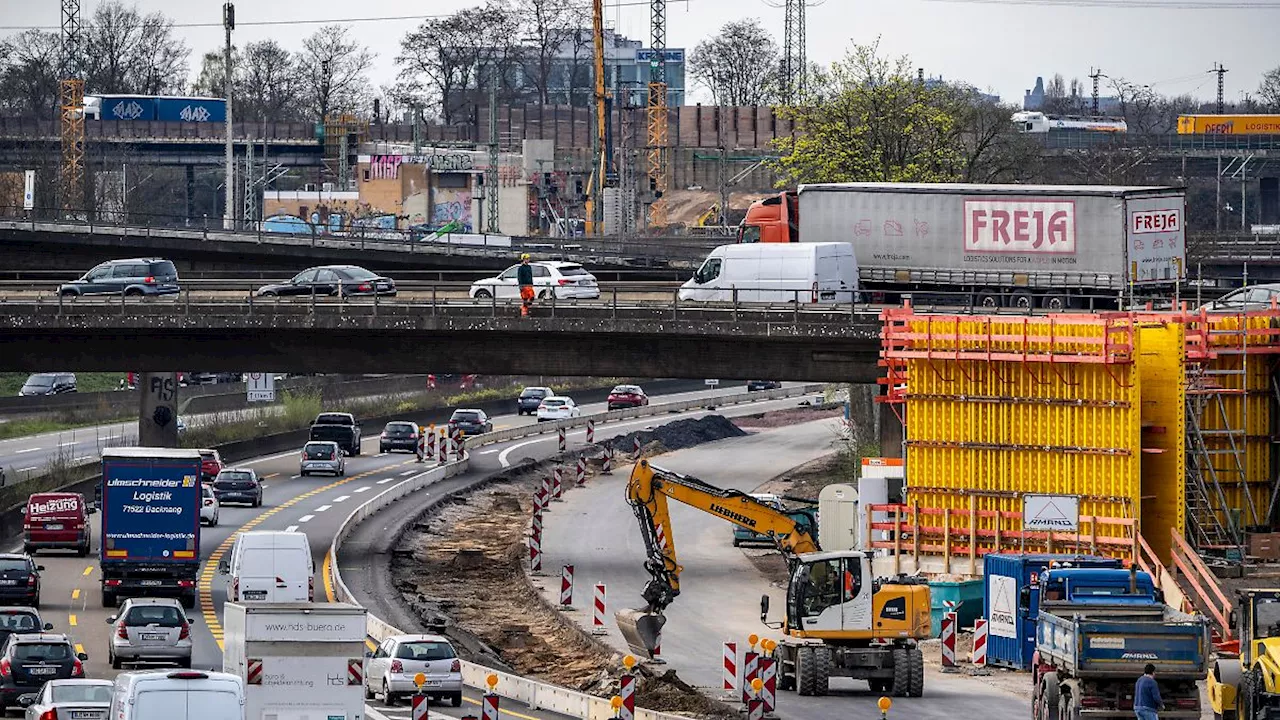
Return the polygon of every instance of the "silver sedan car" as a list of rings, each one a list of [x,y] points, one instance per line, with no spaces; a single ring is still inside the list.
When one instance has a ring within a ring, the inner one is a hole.
[[[192,643],[189,621],[182,608],[179,600],[171,598],[129,598],[121,608],[119,614],[107,618],[107,623],[115,626],[109,641],[109,658],[113,669],[120,669],[124,662],[160,662],[175,663],[184,668],[191,667]]]
[[[307,443],[302,449],[299,474],[304,477],[315,473],[324,473],[339,476],[345,475],[345,457],[337,443],[330,441],[313,441]]]
[[[79,679],[62,679],[47,681],[38,693],[20,698],[25,707],[24,720],[42,720],[51,717],[61,720],[105,720],[109,714],[114,682],[107,680]]]
[[[365,698],[370,699],[376,694],[381,694],[386,705],[395,705],[400,697],[413,693],[418,689],[414,682],[414,676],[421,672],[425,677],[425,684],[420,690],[431,698],[448,699],[453,707],[460,707],[463,697],[463,689],[460,661],[453,646],[447,638],[437,635],[400,635],[386,638],[374,653],[370,653],[365,676]]]

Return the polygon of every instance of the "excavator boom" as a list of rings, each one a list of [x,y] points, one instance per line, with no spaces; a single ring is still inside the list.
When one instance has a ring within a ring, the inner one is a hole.
[[[680,474],[651,465],[646,459],[635,464],[627,485],[627,500],[638,520],[646,551],[645,567],[650,577],[642,592],[646,607],[618,611],[615,615],[621,633],[635,652],[652,655],[665,620],[664,611],[680,593],[680,572],[668,503],[671,499],[720,517],[738,526],[772,538],[789,562],[797,555],[819,551],[815,525],[808,516],[796,517],[760,501],[741,491],[721,489],[694,477]]]

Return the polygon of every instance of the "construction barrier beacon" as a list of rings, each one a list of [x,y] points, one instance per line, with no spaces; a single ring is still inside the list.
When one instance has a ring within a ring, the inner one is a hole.
[[[737,700],[738,678],[738,660],[737,643],[728,641],[723,644],[722,677],[722,689],[725,693],[724,699],[731,701]]]
[[[499,695],[492,693],[486,693],[482,699],[482,720],[500,720],[499,715]]]
[[[611,475],[612,471],[613,457],[613,451],[611,447],[606,446],[602,464],[601,474],[606,475]]]
[[[428,720],[429,716],[429,696],[418,692],[413,695],[411,699],[411,713],[410,720]]]
[[[655,642],[654,647],[650,654],[649,662],[653,664],[666,664],[666,662],[661,656],[661,641],[662,635],[661,630],[659,630]]]
[[[429,424],[423,438],[426,444],[426,448],[425,457],[432,458],[436,457],[436,430],[434,424]]]
[[[586,443],[590,445],[595,443],[594,436],[594,420],[588,419],[586,427]]]
[[[641,442],[638,435],[633,437],[633,451],[636,459],[639,459],[642,450],[641,446]]]
[[[620,676],[620,686],[619,695],[622,701],[617,717],[623,720],[634,720],[635,716],[635,675],[630,672],[626,672]]]
[[[439,465],[445,465],[448,461],[448,441],[444,429],[441,429],[437,445],[437,459]]]
[[[542,566],[542,553],[541,549],[542,529],[542,516],[541,507],[535,507],[532,522],[529,542],[530,568],[532,573],[537,574],[541,572]]]
[[[761,695],[763,688],[763,682],[758,678],[752,680],[748,687],[749,691],[749,697],[746,702],[746,714],[747,720],[763,720],[764,714],[764,703]]]
[[[563,469],[561,465],[557,464],[553,468],[552,487],[552,499],[555,501],[562,501],[563,487]]]
[[[560,453],[564,453],[567,447],[566,432],[565,428],[562,427],[558,429],[558,449]]]
[[[742,693],[741,702],[745,704],[750,702],[752,698],[751,686],[753,681],[758,678],[759,666],[759,654],[756,652],[754,643],[752,643],[749,650],[744,653],[743,663],[742,684],[741,682]]]
[[[570,564],[565,564],[562,569],[562,577],[560,597],[560,604],[562,609],[569,609],[572,605],[574,577],[574,565]]]
[[[988,625],[987,620],[982,618],[975,619],[973,638],[973,646],[971,660],[973,665],[977,667],[986,667],[987,661]]]
[[[777,662],[774,658],[765,656],[760,658],[758,662],[759,667],[758,678],[762,682],[762,686],[759,697],[763,704],[763,710],[765,714],[772,713],[776,707],[777,673]]]
[[[541,493],[543,497],[543,506],[546,511],[549,511],[549,504],[554,495],[553,479],[551,475],[543,475]]]
[[[956,667],[956,648],[957,614],[953,612],[946,612],[943,617],[941,627],[941,664],[944,671],[954,671]]]
[[[586,481],[586,461],[585,454],[581,454],[578,458],[576,466],[576,484],[579,486],[584,486]]]
[[[607,635],[607,630],[605,622],[606,614],[606,585],[603,583],[596,583],[594,587],[593,602],[593,622],[592,635]]]

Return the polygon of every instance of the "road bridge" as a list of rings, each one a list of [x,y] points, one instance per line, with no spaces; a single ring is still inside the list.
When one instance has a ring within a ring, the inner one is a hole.
[[[15,371],[41,371],[53,367],[73,371],[166,370],[180,357],[184,365],[220,372],[261,366],[291,373],[354,370],[407,373],[423,371],[624,377],[721,378],[786,378],[791,380],[875,383],[879,377],[880,323],[878,310],[857,306],[688,306],[678,303],[560,303],[539,305],[533,318],[521,319],[517,306],[463,301],[333,300],[297,301],[211,300],[186,296],[175,299],[125,298],[0,302],[0,368]]]

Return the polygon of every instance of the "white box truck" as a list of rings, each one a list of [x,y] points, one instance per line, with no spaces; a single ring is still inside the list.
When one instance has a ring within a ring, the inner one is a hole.
[[[314,603],[242,604],[229,602],[224,605],[224,635],[223,670],[244,678],[246,689],[246,720],[365,720],[363,687],[367,612],[365,608],[344,603]]]

